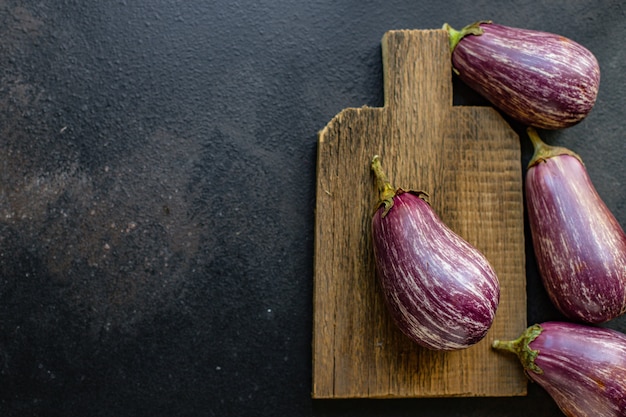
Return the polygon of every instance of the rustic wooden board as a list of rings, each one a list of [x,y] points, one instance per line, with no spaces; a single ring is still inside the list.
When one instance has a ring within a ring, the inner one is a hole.
[[[348,108],[339,114],[319,133],[314,275],[313,398],[484,396],[517,396],[526,394],[526,380],[515,358],[492,351],[489,346],[494,339],[515,338],[526,326],[526,301],[521,160],[519,137],[493,108],[452,106],[452,76],[447,34],[441,30],[388,31],[382,39],[385,103],[383,108]],[[465,350],[447,353],[430,351],[413,343],[396,329],[385,308],[376,278],[370,232],[371,218],[378,197],[369,166],[374,154],[381,155],[383,166],[394,186],[427,191],[433,207],[450,227],[482,251],[491,262],[501,282],[501,301],[494,324],[484,340]]]

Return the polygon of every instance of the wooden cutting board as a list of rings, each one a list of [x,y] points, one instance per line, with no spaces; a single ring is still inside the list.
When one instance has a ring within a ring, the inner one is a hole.
[[[447,32],[441,30],[404,30],[387,32],[382,39],[385,103],[383,108],[351,108],[341,111],[318,135],[318,150],[314,269],[313,376],[313,398],[485,396],[517,396],[526,394],[526,379],[515,357],[495,352],[489,347],[493,339],[515,339],[526,327],[526,300],[521,159],[519,137],[492,107],[453,107],[452,74]],[[453,352],[437,352],[421,348],[400,333],[387,314],[377,282],[371,240],[371,218],[377,199],[375,183],[370,170],[370,160],[378,153],[391,182],[396,187],[428,191],[433,208],[450,227],[484,253],[495,269],[501,284],[501,300],[493,326],[484,340],[467,349]]]

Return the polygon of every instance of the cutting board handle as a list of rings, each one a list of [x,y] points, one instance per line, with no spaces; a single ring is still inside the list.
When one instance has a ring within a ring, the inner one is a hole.
[[[404,30],[395,30],[386,32],[381,40],[384,85],[384,105],[400,111],[419,112],[417,106],[422,105],[448,107],[452,105],[453,100],[451,60],[447,32],[440,30],[421,30],[421,40],[427,48],[415,48],[415,40],[414,31]],[[424,104],[423,97],[428,97],[430,102]]]

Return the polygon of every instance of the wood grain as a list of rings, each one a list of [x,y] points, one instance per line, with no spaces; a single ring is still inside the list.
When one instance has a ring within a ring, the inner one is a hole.
[[[441,30],[405,30],[387,32],[382,39],[385,101],[383,108],[351,108],[343,110],[319,132],[314,267],[313,379],[312,396],[316,398],[382,398],[468,396],[514,396],[526,394],[526,380],[515,358],[490,350],[491,340],[514,338],[526,328],[526,298],[524,252],[522,183],[519,137],[495,110],[489,107],[458,107],[452,105],[452,76],[447,34]],[[432,205],[443,221],[485,254],[495,269],[501,283],[501,302],[493,325],[485,340],[467,349],[453,352],[435,352],[420,347],[401,334],[386,311],[378,286],[371,242],[371,217],[378,197],[369,167],[371,158],[378,153],[390,179],[396,187],[428,191]]]

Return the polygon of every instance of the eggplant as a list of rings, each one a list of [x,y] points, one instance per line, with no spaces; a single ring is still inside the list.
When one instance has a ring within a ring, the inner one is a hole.
[[[449,32],[453,69],[461,80],[510,117],[526,125],[544,129],[558,129],[572,126],[585,118],[594,106],[598,93],[600,78],[599,64],[593,53],[581,45],[560,35],[539,31],[509,27],[481,20],[458,31],[444,23],[443,29]]]
[[[626,312],[626,235],[617,220],[600,197],[592,183],[580,156],[567,148],[550,146],[543,142],[534,128],[528,128],[527,133],[534,146],[534,154],[529,163],[525,181],[526,203],[533,246],[540,275],[547,293],[554,304],[564,315],[573,320],[598,324],[615,318]]]
[[[385,302],[395,323],[403,333],[419,345],[434,350],[456,350],[466,348],[483,339],[492,324],[499,303],[500,287],[498,279],[492,267],[483,254],[444,224],[431,207],[424,192],[395,189],[389,182],[382,168],[379,157],[375,155],[371,164],[377,183],[380,200],[372,219],[372,233],[375,264]]]
[[[529,379],[537,383],[546,390],[565,414],[570,417],[626,417],[626,335],[615,330],[581,324],[553,321],[529,326],[518,339],[511,341],[494,341],[492,345],[494,349],[516,353]]]

